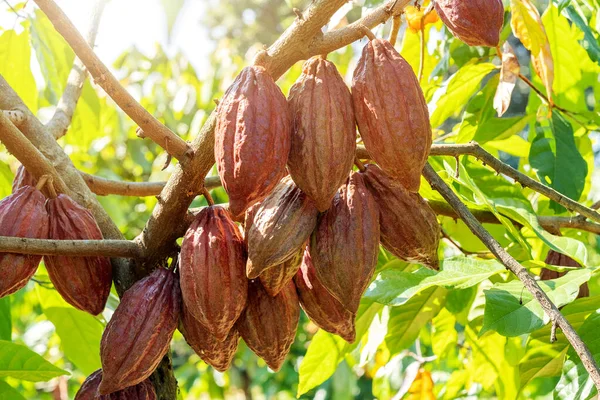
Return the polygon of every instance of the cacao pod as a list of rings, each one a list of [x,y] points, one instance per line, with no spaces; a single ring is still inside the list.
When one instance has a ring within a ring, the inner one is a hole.
[[[260,281],[265,289],[271,296],[275,296],[293,279],[300,267],[304,251],[306,244],[305,244],[289,259],[281,264],[269,268],[262,272],[259,277]]]
[[[47,239],[49,232],[49,218],[45,206],[46,197],[39,191],[32,186],[24,186],[7,197],[0,202],[0,236],[5,236],[40,239]],[[0,298],[13,293],[25,286],[36,271],[42,257],[37,255],[31,255],[11,253],[0,253]]]
[[[25,169],[23,165],[20,165],[18,168],[12,183],[12,193],[16,192],[20,187],[28,186],[35,187],[37,184],[37,180]]]
[[[290,150],[291,134],[290,116],[286,98],[265,69],[259,66],[245,67],[227,91],[218,106],[215,133],[215,156],[218,172],[224,187],[229,196],[229,207],[234,217],[238,217],[250,206],[268,195],[284,175]]]
[[[249,288],[248,302],[244,312],[237,323],[237,328],[245,342],[252,351],[264,360],[272,370],[279,371],[287,355],[294,340],[299,319],[299,304],[294,284],[291,282],[274,297],[270,296],[258,281],[251,281]]]
[[[184,305],[182,311],[179,329],[188,344],[202,360],[217,370],[223,372],[228,369],[235,355],[240,337],[237,329],[232,328],[224,341],[220,341],[215,337],[199,322],[190,314]]]
[[[112,267],[109,257],[44,256],[44,260],[50,279],[61,296],[70,304],[79,309],[94,315],[100,314],[103,310],[110,292],[112,281]],[[47,208],[49,213],[50,229],[49,238],[57,240],[102,240],[103,236],[92,214],[74,201],[68,195],[60,194],[54,199],[48,199]]]
[[[163,268],[158,268],[148,276],[137,282],[124,293],[120,303],[106,327],[101,340],[100,351],[103,373],[99,394],[109,394],[140,383],[151,375],[169,349],[169,345],[179,320],[181,305],[181,294],[175,273]]]
[[[315,203],[304,193],[298,188],[290,178],[286,176],[276,188],[261,204],[255,215],[248,233],[248,260],[246,268],[246,274],[249,279],[254,279],[267,269],[283,263],[297,253],[303,246],[316,226],[318,213]]]
[[[370,157],[390,176],[401,183],[411,192],[418,192],[420,185],[420,176],[426,162],[432,142],[432,133],[426,101],[418,81],[411,67],[387,40],[374,39],[365,46],[354,73],[352,88],[352,94],[357,121],[360,133]]]
[[[434,3],[435,9],[446,26],[452,34],[462,41],[471,46],[479,46],[498,47],[500,40],[500,35],[504,22],[504,8],[501,0],[436,0]]]
[[[353,343],[356,337],[355,322],[355,315],[342,306],[340,302],[331,295],[321,283],[318,278],[310,256],[308,247],[303,256],[303,260],[301,266],[294,279],[300,303],[307,316],[318,326],[326,331],[337,335],[341,337],[349,343]]]
[[[315,201],[317,208],[322,212],[327,210],[338,189],[346,180],[352,168],[356,146],[356,128],[351,94],[344,81],[333,63],[319,56],[309,59],[303,66],[302,74],[290,90],[289,103],[292,116],[292,133],[291,150],[288,162],[288,168],[291,176],[300,189]]]
[[[545,262],[546,264],[558,266],[574,267],[581,268],[581,265],[570,257],[566,255],[556,251],[550,250],[547,255]],[[542,268],[540,276],[540,280],[548,280],[560,278],[566,274],[566,272],[561,272],[550,270],[546,268]],[[579,293],[577,298],[589,297],[589,287],[587,282],[580,286]]]
[[[365,180],[380,209],[380,221],[381,243],[383,247],[402,260],[423,264],[435,270],[439,270],[439,263],[437,253],[441,233],[436,215],[427,202],[417,193],[410,193],[400,185],[395,184],[377,165],[365,165],[366,170],[363,174]]]
[[[230,330],[242,312],[246,303],[248,284],[245,274],[246,257],[244,243],[239,230],[225,209],[218,206],[210,206],[200,211],[185,235],[182,243],[179,262],[181,287],[183,300],[189,313],[202,324],[219,340],[225,340]]]
[[[320,217],[316,228],[311,237],[310,248],[310,254],[319,280],[336,299],[348,310],[353,313],[357,312],[361,296],[366,289],[374,272],[378,256],[380,234],[379,221],[379,212],[375,200],[368,190],[361,174],[352,172],[346,183],[333,200],[332,207]]]
[[[151,382],[147,379],[138,384],[107,395],[98,395],[98,388],[102,379],[102,370],[97,370],[86,379],[75,396],[75,400],[156,400],[157,398],[154,387]]]

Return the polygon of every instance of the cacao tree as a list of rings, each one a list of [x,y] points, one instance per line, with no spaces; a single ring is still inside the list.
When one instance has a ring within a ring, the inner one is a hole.
[[[136,7],[154,7],[172,42],[156,46],[153,54],[131,47],[113,59],[102,52],[102,31],[120,29],[113,18],[136,2],[99,0],[78,4],[92,15],[83,36],[71,2],[56,0],[4,0],[0,7],[0,399],[180,399],[212,398],[443,399],[468,398],[529,399],[587,399],[597,397],[600,386],[599,302],[600,224],[597,165],[600,118],[600,2],[596,0],[341,0],[287,1],[153,2]],[[175,46],[185,16],[201,22],[211,48],[208,71],[189,61],[195,57]]]

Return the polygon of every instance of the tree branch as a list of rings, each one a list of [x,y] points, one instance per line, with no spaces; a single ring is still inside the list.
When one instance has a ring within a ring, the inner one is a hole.
[[[50,240],[0,236],[0,253],[13,253],[39,255],[91,256],[119,257],[130,258],[138,258],[142,257],[142,249],[138,244],[132,241],[122,240]]]
[[[189,147],[186,142],[160,122],[146,110],[133,98],[95,54],[92,49],[64,13],[53,0],[34,0],[51,21],[55,28],[66,40],[87,68],[97,84],[102,87],[105,91],[117,104],[122,110],[136,122],[143,131],[145,136],[151,139],[164,149],[169,154],[176,158],[181,162],[185,162],[189,156]]]
[[[473,233],[478,237],[503,265],[517,276],[527,289],[540,304],[553,323],[560,327],[581,360],[598,390],[600,391],[600,371],[597,364],[588,348],[568,321],[560,312],[526,269],[509,254],[478,221],[450,188],[433,169],[430,164],[426,164],[423,174],[433,189],[438,191],[442,196],[453,208]]]
[[[72,68],[68,77],[67,84],[62,96],[57,105],[54,115],[46,125],[47,130],[57,139],[65,135],[68,128],[71,123],[75,109],[83,88],[84,83],[87,77],[87,71],[84,65],[80,59],[76,57]],[[88,32],[86,36],[86,42],[93,48],[95,42],[102,14],[108,0],[97,0],[92,12],[92,16]]]

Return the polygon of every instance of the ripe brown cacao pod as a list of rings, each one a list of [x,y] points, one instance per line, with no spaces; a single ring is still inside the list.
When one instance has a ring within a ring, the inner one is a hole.
[[[420,177],[429,153],[432,142],[432,133],[427,105],[419,83],[411,67],[387,40],[373,39],[365,46],[354,73],[352,88],[352,94],[357,121],[360,133],[370,157],[387,173],[411,192],[418,192],[420,185]]]
[[[37,184],[37,180],[25,169],[23,165],[20,165],[18,168],[12,183],[12,193],[16,192],[20,188],[26,186],[30,186],[35,187]]]
[[[103,310],[110,292],[112,281],[112,266],[108,257],[45,256],[44,260],[50,279],[61,296],[70,304],[79,309],[94,315],[100,314]],[[49,238],[57,240],[102,240],[103,236],[92,214],[86,209],[82,207],[66,195],[60,194],[54,199],[49,199],[47,203],[50,225]]]
[[[439,264],[437,252],[441,233],[436,215],[427,202],[417,193],[411,193],[399,185],[395,183],[376,165],[365,165],[366,170],[363,175],[368,187],[380,208],[380,219],[381,245],[397,257],[403,260],[416,263],[421,263],[435,270],[439,270]]]
[[[308,247],[303,256],[303,260],[300,269],[294,279],[300,303],[307,316],[318,326],[326,331],[337,335],[341,337],[349,343],[353,343],[356,337],[355,322],[355,314],[344,308],[340,302],[331,295],[321,283],[318,278],[310,256]]]
[[[236,329],[232,328],[224,341],[220,341],[215,337],[199,322],[188,312],[187,312],[185,305],[182,310],[179,328],[180,331],[189,345],[203,361],[210,365],[217,370],[223,372],[228,369],[235,355],[237,348],[240,335]]]
[[[219,340],[225,340],[229,332],[242,312],[246,303],[248,284],[245,274],[246,257],[244,243],[239,230],[226,210],[218,205],[205,208],[199,213],[186,233],[182,243],[179,262],[182,296],[187,310]]]
[[[271,296],[275,296],[294,278],[300,267],[304,252],[305,244],[289,259],[281,264],[269,268],[262,272],[259,277],[260,281],[265,289]]]
[[[100,348],[103,376],[99,391],[103,395],[112,393],[140,383],[151,375],[169,349],[169,345],[178,323],[181,307],[181,294],[176,275],[171,271],[159,267],[149,275],[136,283],[126,291],[105,330],[102,337]]]
[[[550,250],[547,255],[545,262],[546,264],[558,266],[574,267],[581,268],[581,265],[574,260],[568,256],[559,252],[553,251],[555,250]],[[550,270],[546,268],[542,268],[540,276],[540,280],[548,280],[560,278],[566,274],[566,272],[561,272]],[[587,282],[580,286],[579,293],[577,298],[589,297],[589,287]]]
[[[239,216],[250,206],[268,195],[284,175],[290,149],[291,126],[289,111],[286,98],[265,69],[259,66],[245,67],[226,92],[218,107],[215,134],[215,156],[218,172],[224,187],[229,196],[229,206],[234,217]]]
[[[502,29],[504,21],[504,8],[501,0],[436,0],[434,3],[435,9],[442,20],[451,33],[462,41],[471,46],[479,46],[498,47],[500,40],[500,33]]]
[[[297,253],[303,246],[316,226],[318,211],[313,201],[295,185],[291,178],[286,177],[267,198],[263,200],[255,215],[248,233],[248,260],[246,268],[247,278],[254,279],[267,269],[283,263]]]
[[[236,326],[245,342],[252,351],[264,360],[272,370],[279,371],[287,355],[294,340],[299,319],[299,304],[294,284],[291,282],[275,297],[270,296],[258,281],[251,281],[249,288],[248,302],[244,312],[238,321]]]
[[[154,387],[151,382],[147,379],[138,384],[107,395],[98,395],[98,388],[102,379],[102,370],[97,370],[86,379],[75,396],[75,400],[156,400],[157,398]]]
[[[378,208],[374,198],[368,190],[361,174],[352,172],[346,183],[333,200],[332,207],[320,217],[316,228],[311,237],[310,248],[310,255],[320,281],[335,298],[339,300],[346,309],[353,313],[357,312],[361,297],[369,284],[377,262],[380,234]]]
[[[45,206],[46,198],[40,191],[30,186],[24,186],[7,197],[0,202],[0,236],[5,236],[40,239],[47,239],[49,231],[49,218]],[[0,298],[15,292],[26,285],[29,280],[35,273],[42,256],[11,253],[0,253]]]
[[[351,94],[344,81],[333,63],[319,56],[312,58],[305,62],[302,74],[291,89],[288,101],[292,115],[292,141],[288,165],[289,173],[299,188],[315,201],[317,208],[322,212],[327,210],[338,189],[346,180],[352,168],[356,146],[356,126]]]

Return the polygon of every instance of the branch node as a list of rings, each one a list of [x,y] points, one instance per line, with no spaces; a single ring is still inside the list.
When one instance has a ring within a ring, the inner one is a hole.
[[[373,33],[368,27],[364,25],[360,25],[359,28],[360,32],[364,35],[362,36],[367,36],[369,40],[375,40],[376,38],[376,37]]]
[[[146,136],[142,128],[140,127],[139,126],[136,130],[136,135],[137,137],[142,139],[146,138]]]
[[[304,20],[304,16],[302,12],[302,11],[297,8],[293,8],[292,10],[296,16],[297,18],[297,20]]]
[[[556,320],[553,319],[551,327],[550,339],[550,343],[554,344],[557,340],[557,324]]]
[[[25,113],[20,110],[1,110],[4,114],[14,125],[18,127],[19,126],[25,121],[26,117]]]

